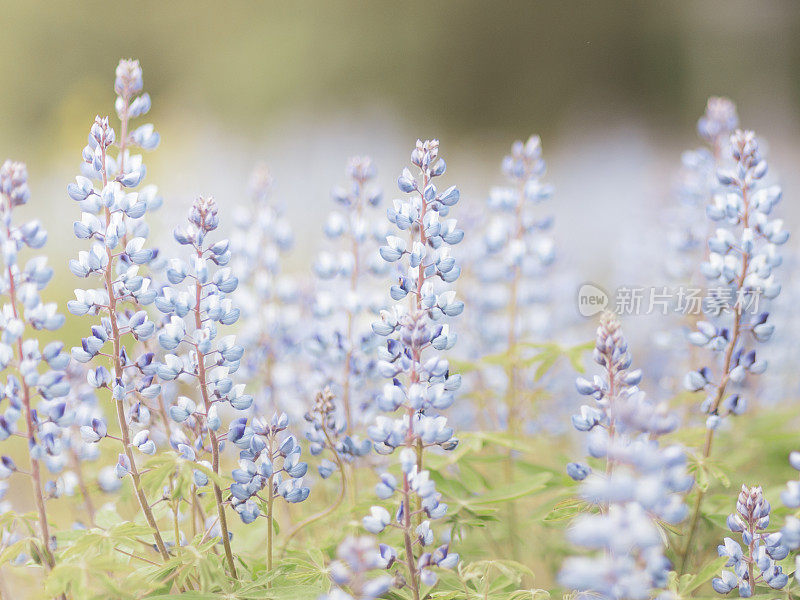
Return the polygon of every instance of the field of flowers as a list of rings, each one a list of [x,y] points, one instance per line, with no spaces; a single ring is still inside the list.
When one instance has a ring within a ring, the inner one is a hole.
[[[779,294],[796,260],[780,253],[789,236],[780,217],[782,191],[768,171],[765,142],[740,122],[731,99],[711,97],[695,131],[686,126],[687,145],[700,145],[676,160],[676,186],[661,228],[663,287],[607,291],[571,277],[552,232],[570,225],[553,221],[549,206],[559,198],[546,173],[542,141],[535,135],[511,144],[479,210],[465,208],[445,163],[447,140],[410,140],[407,165],[376,165],[367,155],[350,158],[332,189],[329,217],[292,224],[284,213],[268,167],[254,164],[249,198],[216,200],[202,191],[167,240],[150,232],[168,202],[147,175],[144,159],[160,145],[158,129],[144,119],[151,107],[138,60],[121,60],[113,84],[117,102],[93,121],[62,205],[75,234],[71,257],[49,255],[25,164],[7,159],[0,168],[2,271],[0,278],[0,598],[124,599],[541,600],[547,597],[671,600],[720,597],[793,598],[800,590],[794,575],[800,551],[800,443],[796,410],[769,392],[796,372],[793,341],[779,335],[795,308]],[[313,261],[302,273],[284,269],[299,225],[320,231]],[[629,346],[624,330],[636,327],[642,311],[658,320],[658,343]],[[69,302],[50,302],[46,288],[56,272],[69,270],[76,288]],[[60,335],[68,315],[82,330],[79,341]],[[377,168],[397,175],[394,189],[380,189]],[[597,244],[616,232],[600,231]]]

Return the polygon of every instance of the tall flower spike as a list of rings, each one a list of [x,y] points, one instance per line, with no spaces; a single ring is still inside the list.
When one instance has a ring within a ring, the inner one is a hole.
[[[376,356],[379,338],[369,328],[369,317],[385,306],[384,295],[367,275],[386,275],[389,265],[378,257],[377,249],[388,233],[388,226],[374,224],[368,213],[380,206],[383,194],[374,183],[377,171],[370,157],[352,157],[347,164],[348,186],[334,188],[332,195],[338,208],[328,216],[324,234],[331,240],[330,248],[319,254],[313,269],[319,280],[314,310],[318,323],[309,346],[318,359],[313,371],[323,377],[318,386],[330,385],[341,400],[342,416],[347,434],[351,435],[357,426],[367,422],[374,416],[374,399],[369,392],[377,381]]]
[[[716,363],[688,373],[683,381],[688,390],[707,394],[701,408],[706,415],[706,434],[703,452],[705,459],[710,455],[714,433],[725,416],[742,414],[747,406],[741,391],[750,376],[763,373],[767,366],[766,361],[758,357],[755,345],[770,340],[775,326],[770,322],[767,303],[779,294],[781,288],[772,271],[783,262],[777,248],[788,240],[789,235],[780,219],[771,219],[773,208],[781,200],[781,188],[762,184],[768,165],[761,155],[754,132],[737,130],[730,138],[730,149],[734,163],[732,168],[721,169],[717,174],[722,190],[707,209],[708,217],[721,225],[708,242],[709,253],[707,261],[701,265],[701,271],[709,283],[709,297],[705,307],[705,318],[688,337],[692,344],[710,351]],[[683,566],[687,563],[703,497],[701,490],[698,494],[683,556]]]
[[[739,123],[734,103],[727,98],[711,97],[708,101],[704,115],[700,118],[697,125],[698,133],[705,142],[705,146],[684,152],[681,157],[681,166],[675,186],[677,205],[667,216],[668,234],[667,239],[670,246],[666,264],[667,275],[680,284],[695,283],[696,265],[705,259],[706,243],[711,227],[708,220],[703,218],[706,208],[713,200],[714,195],[721,192],[721,186],[717,175],[718,169],[731,165],[730,137]]]
[[[291,275],[282,271],[282,263],[294,242],[292,229],[277,202],[273,200],[273,179],[267,167],[261,164],[253,172],[250,183],[250,201],[238,207],[234,214],[236,233],[231,240],[232,266],[240,281],[234,297],[241,310],[241,326],[238,331],[241,345],[248,348],[238,374],[240,380],[248,382],[254,398],[253,413],[258,414],[269,414],[277,410],[287,412],[293,420],[302,418],[304,406],[292,400],[307,391],[303,381],[307,378],[299,357],[304,330],[300,294],[297,283]]]
[[[153,533],[157,549],[165,562],[169,556],[150,504],[142,488],[138,466],[132,448],[131,423],[126,413],[126,406],[135,407],[137,394],[153,397],[160,393],[160,385],[154,381],[154,370],[150,368],[152,357],[130,357],[124,345],[130,340],[146,340],[155,334],[155,326],[142,308],[153,303],[157,295],[147,274],[140,273],[157,257],[157,250],[144,247],[149,230],[143,216],[162,205],[155,185],[133,190],[141,183],[146,171],[141,154],[131,154],[131,148],[154,149],[159,140],[151,125],[144,125],[130,133],[130,121],[148,112],[151,100],[147,94],[141,94],[142,76],[138,62],[122,60],[118,66],[115,88],[118,95],[115,105],[120,122],[120,135],[118,139],[107,117],[97,117],[91,127],[87,146],[83,150],[82,174],[67,187],[68,195],[80,205],[82,219],[74,223],[73,230],[78,239],[86,240],[92,245],[69,263],[70,271],[79,278],[99,278],[101,287],[94,289],[75,289],[75,300],[68,302],[68,311],[77,316],[100,316],[80,345],[71,349],[75,361],[96,365],[86,374],[92,387],[107,390],[115,407],[121,434],[122,453],[115,471],[120,478],[130,475],[138,502]]]
[[[449,568],[457,565],[458,555],[450,552],[448,540],[432,553],[424,550],[434,539],[429,520],[443,517],[447,509],[423,465],[424,449],[435,446],[451,451],[459,443],[445,417],[438,414],[453,404],[455,391],[460,385],[460,376],[450,372],[448,360],[433,352],[451,349],[457,340],[446,321],[462,313],[464,305],[448,287],[458,278],[460,270],[450,252],[450,246],[457,244],[464,238],[454,219],[444,219],[460,197],[455,186],[440,191],[433,181],[445,172],[446,164],[439,156],[438,140],[418,141],[411,155],[411,162],[419,170],[416,176],[406,168],[397,180],[400,190],[409,196],[395,200],[387,212],[390,221],[410,239],[389,235],[379,252],[385,261],[398,264],[398,280],[389,293],[396,303],[391,309],[381,311],[381,319],[372,326],[376,334],[388,337],[386,348],[380,350],[378,371],[392,382],[386,384],[378,400],[379,407],[386,412],[401,412],[399,419],[379,415],[368,431],[379,453],[388,454],[400,447],[401,484],[389,472],[383,476],[377,492],[384,499],[400,494],[399,506],[394,519],[403,536],[404,549],[399,564],[405,565],[408,585],[415,600],[419,600],[421,584],[433,585],[437,578],[430,566]],[[363,521],[365,528],[372,533],[380,533],[392,522],[386,509],[375,506]]]
[[[27,203],[30,195],[26,165],[8,160],[0,166],[0,246],[2,250],[3,270],[0,276],[0,296],[3,302],[0,317],[0,370],[7,373],[0,397],[0,443],[16,433],[18,420],[22,419],[29,452],[31,481],[38,518],[40,541],[38,545],[42,564],[49,570],[55,565],[53,553],[55,538],[50,536],[40,464],[58,464],[61,449],[55,442],[62,427],[68,426],[72,415],[66,412],[63,398],[70,389],[63,372],[69,361],[69,356],[62,352],[63,344],[55,341],[40,349],[37,338],[29,337],[30,330],[57,330],[64,324],[64,317],[56,312],[56,304],[43,304],[40,294],[52,277],[53,271],[42,257],[33,257],[22,263],[26,248],[37,250],[44,246],[48,235],[37,220],[18,226],[13,223],[14,209]],[[14,467],[1,469],[9,475],[17,469],[9,457],[1,456],[3,465]]]
[[[211,468],[216,475],[220,473],[220,444],[218,432],[222,425],[220,415],[223,404],[239,411],[247,411],[254,401],[245,391],[245,384],[234,384],[231,376],[238,370],[244,351],[233,336],[218,337],[218,326],[232,325],[238,320],[240,312],[229,297],[238,285],[238,279],[227,265],[231,260],[230,243],[227,239],[215,241],[210,238],[219,226],[218,208],[214,199],[201,197],[194,202],[188,216],[189,226],[174,229],[174,239],[191,250],[189,262],[176,258],[169,261],[166,273],[170,285],[164,287],[155,302],[156,306],[169,320],[158,336],[159,345],[167,352],[157,371],[160,379],[167,381],[182,380],[199,390],[200,398],[179,397],[170,408],[171,419],[181,423],[191,419],[195,451],[211,456]],[[216,481],[212,483],[217,509],[218,522],[229,570],[236,577],[236,568],[230,544],[225,507],[221,488]]]
[[[674,200],[663,214],[663,225],[666,231],[666,242],[664,268],[668,282],[686,296],[686,310],[691,313],[689,322],[685,315],[677,315],[666,322],[664,330],[656,332],[654,340],[658,347],[661,371],[652,373],[668,394],[677,394],[682,387],[680,377],[675,377],[675,372],[684,373],[691,367],[690,358],[685,351],[684,345],[687,329],[692,329],[698,311],[701,298],[698,292],[706,287],[703,275],[698,272],[697,265],[703,262],[707,255],[707,239],[713,231],[712,223],[705,216],[706,207],[712,202],[714,195],[722,191],[717,175],[718,170],[731,164],[730,137],[739,122],[734,103],[727,98],[710,97],[704,114],[697,123],[698,134],[705,142],[704,146],[681,153],[681,164],[673,189]]]
[[[336,471],[340,471],[340,487],[335,500],[319,512],[311,515],[295,525],[287,534],[284,543],[284,549],[288,546],[289,541],[304,528],[332,514],[343,502],[347,486],[344,470],[344,465],[353,461],[356,457],[365,456],[370,452],[372,446],[369,440],[364,440],[359,443],[345,433],[344,421],[338,416],[342,413],[337,409],[335,396],[330,388],[326,388],[316,394],[313,408],[304,416],[310,426],[305,435],[310,442],[310,453],[315,456],[320,455],[327,450],[333,460],[324,457],[318,466],[319,476],[326,480]]]
[[[555,258],[554,244],[550,234],[553,218],[540,214],[540,204],[552,196],[552,186],[541,181],[545,171],[540,138],[532,135],[525,143],[517,141],[503,161],[503,171],[509,181],[509,186],[493,188],[488,201],[489,220],[482,239],[483,250],[474,267],[480,283],[472,301],[476,308],[474,319],[481,336],[481,345],[490,353],[507,351],[510,355],[505,374],[506,384],[504,397],[506,408],[505,421],[509,430],[517,432],[525,420],[519,390],[528,384],[524,370],[511,357],[516,356],[518,342],[542,339],[547,324],[551,321],[542,282]]]
[[[598,472],[581,463],[572,463],[566,468],[570,476],[581,481],[579,495],[585,501],[600,510],[577,517],[567,534],[572,543],[597,552],[594,556],[571,557],[564,562],[560,575],[561,585],[607,599],[643,599],[652,597],[653,590],[666,586],[670,565],[664,554],[664,541],[659,529],[659,521],[675,524],[685,519],[686,511],[681,495],[692,486],[692,478],[686,474],[684,451],[677,446],[661,447],[656,439],[677,427],[677,418],[664,406],[650,401],[638,387],[642,371],[631,370],[631,356],[618,320],[614,315],[605,312],[598,327],[594,360],[605,372],[591,381],[580,377],[575,384],[580,394],[594,398],[594,406],[584,405],[573,419],[574,428],[588,433],[588,450],[590,457],[604,462],[604,469]]]

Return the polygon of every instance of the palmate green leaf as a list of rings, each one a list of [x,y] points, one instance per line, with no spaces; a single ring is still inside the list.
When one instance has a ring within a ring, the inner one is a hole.
[[[548,363],[548,368],[544,369],[540,366],[536,373],[536,378],[540,379],[559,358],[564,357],[568,359],[573,369],[578,372],[583,373],[585,369],[583,362],[583,358],[585,353],[593,349],[595,342],[591,341],[579,345],[566,347],[556,343],[530,343],[522,342],[517,345],[522,348],[541,349],[541,353],[529,359],[531,365],[537,362]]]
[[[167,452],[150,458],[143,464],[141,479],[143,489],[148,496],[153,495],[160,496],[164,487],[170,478],[174,476],[173,487],[173,493],[176,498],[186,498],[193,480],[193,471],[198,470],[204,473],[211,481],[223,488],[227,485],[225,479],[206,466],[195,462],[187,461],[174,452]]]
[[[6,563],[14,560],[18,555],[26,550],[27,545],[31,538],[25,537],[5,548],[0,554],[0,567]]]
[[[176,469],[174,461],[169,460],[168,456],[159,456],[149,460],[142,466],[141,485],[144,492],[147,497],[160,496],[170,477],[174,474]]]
[[[328,586],[292,585],[280,585],[266,591],[261,597],[272,600],[317,600],[321,594],[328,591]]]
[[[518,588],[524,577],[533,578],[533,572],[526,566],[518,562],[509,560],[482,560],[460,564],[456,573],[442,572],[439,585],[436,592],[429,597],[441,600],[449,599],[470,600],[480,600],[543,599],[549,594],[543,590],[523,590]]]
[[[305,556],[289,557],[282,560],[282,566],[286,566],[286,578],[297,583],[312,585],[324,585],[328,583],[329,579],[328,570],[326,564],[328,562],[327,557],[320,549],[312,548],[305,553]]]
[[[64,551],[65,558],[78,557],[85,553],[93,553],[108,552],[118,545],[129,547],[138,547],[138,538],[148,538],[152,536],[152,530],[149,526],[127,521],[122,521],[107,529],[93,528],[79,532],[74,532],[67,536],[72,542]]]
[[[84,553],[73,560],[60,560],[48,575],[45,581],[45,591],[52,597],[65,594],[69,597],[87,599],[109,597],[100,590],[107,590],[114,585],[109,575],[127,568],[127,562],[120,560],[116,554],[110,552],[96,554]],[[126,596],[120,596],[120,600],[131,597],[138,591],[146,591],[145,587],[140,588],[129,588]]]

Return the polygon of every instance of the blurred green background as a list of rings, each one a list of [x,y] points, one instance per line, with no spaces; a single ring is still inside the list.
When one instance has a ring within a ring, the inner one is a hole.
[[[620,244],[642,243],[642,233],[666,201],[681,149],[698,144],[693,127],[709,95],[728,95],[737,101],[744,126],[755,128],[770,144],[771,166],[790,190],[800,182],[795,166],[800,158],[800,3],[795,0],[609,1],[483,1],[191,2],[1,1],[0,70],[0,154],[28,162],[34,198],[30,207],[51,231],[50,252],[60,260],[77,250],[66,223],[78,216],[63,190],[77,171],[86,133],[94,115],[113,112],[113,71],[120,57],[140,58],[154,106],[150,117],[162,135],[162,147],[146,157],[149,183],[158,183],[168,202],[157,224],[175,222],[195,195],[212,193],[223,206],[245,200],[248,172],[260,160],[272,166],[279,201],[286,203],[302,250],[290,259],[291,267],[305,270],[329,206],[329,188],[342,180],[345,161],[354,152],[374,155],[383,186],[390,191],[416,137],[439,137],[454,183],[459,183],[466,206],[479,207],[490,186],[500,181],[499,162],[512,140],[540,133],[556,190],[557,235],[566,263],[591,277],[610,270],[617,248],[585,250],[599,228],[613,229]],[[75,283],[62,268],[56,282],[68,291]],[[656,255],[664,249],[657,237],[648,238]],[[618,211],[625,209],[628,228],[619,228]]]
[[[2,81],[0,137],[4,146],[26,152],[44,149],[59,155],[65,151],[73,127],[82,127],[88,113],[106,111],[112,96],[108,78],[120,56],[137,56],[143,63],[157,121],[166,115],[207,113],[238,134],[260,131],[291,113],[304,113],[313,118],[337,109],[354,113],[380,105],[418,129],[436,129],[440,136],[516,135],[532,129],[553,135],[573,111],[611,118],[632,113],[642,114],[655,126],[670,127],[680,119],[693,119],[709,93],[730,94],[743,104],[757,102],[753,110],[783,102],[796,107],[800,90],[796,75],[800,66],[800,5],[796,2],[719,0],[658,2],[628,1],[449,1],[337,2],[59,2],[3,2],[0,44],[0,77]]]

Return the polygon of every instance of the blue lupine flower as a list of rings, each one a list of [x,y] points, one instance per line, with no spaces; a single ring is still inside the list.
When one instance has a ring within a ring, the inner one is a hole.
[[[75,276],[86,279],[97,277],[99,289],[77,289],[74,300],[67,303],[68,310],[77,316],[100,315],[99,321],[72,351],[72,357],[79,363],[90,363],[100,355],[110,356],[113,368],[110,373],[104,366],[86,370],[86,380],[93,388],[109,390],[111,399],[122,406],[117,411],[123,453],[113,471],[121,478],[130,475],[146,519],[153,530],[157,548],[165,560],[168,555],[156,521],[141,489],[132,440],[141,451],[152,455],[156,450],[156,442],[140,432],[148,428],[136,419],[149,415],[149,409],[142,410],[141,399],[153,398],[160,393],[160,385],[155,381],[156,371],[152,364],[152,354],[138,344],[155,334],[156,325],[149,320],[143,307],[152,304],[158,293],[151,287],[152,271],[158,267],[158,251],[145,246],[149,228],[144,219],[147,212],[159,208],[161,201],[154,186],[147,186],[137,190],[147,172],[141,155],[131,153],[137,147],[148,150],[156,148],[158,137],[150,125],[139,131],[131,128],[131,120],[144,114],[150,109],[150,98],[142,92],[142,72],[137,60],[121,60],[116,70],[115,89],[117,96],[115,108],[123,135],[118,139],[108,117],[97,116],[91,127],[87,144],[82,153],[81,174],[67,188],[68,196],[77,203],[81,211],[81,219],[72,226],[76,237],[90,243],[89,250],[80,251],[77,259],[70,260],[69,267]],[[88,443],[101,431],[93,421],[81,423],[81,433]],[[110,482],[107,470],[100,480],[102,489],[113,490],[118,485]],[[127,345],[128,339],[139,356],[131,357]]]
[[[315,319],[315,324],[305,345],[313,359],[310,384],[316,388],[330,387],[339,400],[338,410],[348,436],[374,417],[376,384],[379,378],[376,354],[381,341],[370,328],[367,318],[385,306],[385,295],[378,279],[386,275],[391,267],[375,252],[388,234],[388,223],[373,220],[369,214],[380,207],[382,191],[374,184],[377,170],[370,157],[353,157],[347,162],[348,185],[334,188],[332,194],[337,209],[330,213],[324,229],[329,245],[315,260],[313,270],[318,279],[312,308]],[[361,440],[353,439],[352,444],[361,445]]]
[[[439,192],[434,180],[445,173],[446,166],[439,154],[438,140],[418,141],[411,155],[411,163],[420,170],[417,178],[406,168],[398,178],[398,188],[410,196],[394,201],[387,211],[388,219],[401,231],[411,231],[411,243],[407,244],[394,236],[388,236],[380,252],[384,260],[397,266],[397,284],[391,288],[390,295],[396,302],[391,308],[382,310],[379,321],[372,326],[375,335],[388,337],[386,347],[379,350],[377,372],[391,380],[378,399],[378,407],[387,412],[402,411],[399,417],[378,416],[368,431],[379,453],[388,454],[398,448],[403,481],[396,521],[406,539],[406,548],[410,547],[410,539],[416,535],[409,508],[412,495],[417,495],[424,515],[431,519],[442,518],[447,509],[423,465],[422,449],[434,445],[450,451],[459,443],[445,417],[437,414],[454,403],[454,393],[460,385],[460,377],[451,373],[448,361],[430,350],[451,348],[456,336],[450,332],[447,321],[463,312],[464,305],[448,287],[461,272],[451,259],[449,247],[464,238],[454,219],[445,219],[460,197],[455,187]],[[429,553],[405,557],[410,585],[418,591],[421,582],[432,586],[437,576],[429,567],[435,564],[453,567],[458,557],[447,559],[447,552],[437,554],[438,564]],[[389,522],[387,510],[376,505],[364,520],[364,527],[375,533],[382,531]],[[377,491],[382,498],[392,497],[395,487],[387,477]]]
[[[586,465],[573,463],[568,466],[568,473],[574,478],[582,481],[579,493],[584,500],[602,508],[598,514],[585,514],[574,520],[567,537],[575,544],[600,553],[587,557],[571,557],[564,562],[559,579],[564,586],[605,598],[650,598],[653,590],[666,586],[670,565],[664,554],[664,544],[658,528],[657,519],[673,524],[683,521],[687,512],[681,495],[691,487],[693,480],[686,473],[686,454],[677,446],[661,447],[656,438],[675,429],[678,420],[662,406],[651,402],[637,386],[642,372],[630,369],[632,360],[618,320],[614,315],[607,313],[600,319],[593,359],[606,373],[592,381],[579,377],[576,387],[581,394],[592,398],[597,406],[583,406],[579,415],[573,417],[574,428],[588,433],[588,452],[594,459],[605,459],[605,471],[590,471]]]
[[[286,502],[295,503],[302,502],[308,498],[310,490],[302,484],[307,471],[307,464],[300,460],[301,448],[295,437],[286,432],[289,420],[285,413],[276,414],[269,420],[259,417],[249,420],[245,417],[235,420],[230,426],[227,439],[240,448],[239,468],[233,471],[232,475],[235,482],[230,488],[232,496],[231,503],[244,522],[252,522],[253,513],[262,514],[255,501],[256,497],[271,499],[282,497]]]
[[[776,247],[785,243],[790,235],[782,227],[782,220],[770,219],[773,208],[781,199],[781,190],[776,186],[766,186],[761,182],[767,171],[767,164],[761,155],[758,142],[753,132],[737,130],[730,138],[729,150],[734,163],[717,171],[717,176],[721,190],[707,210],[708,218],[722,225],[708,241],[709,255],[700,269],[709,282],[709,295],[705,308],[705,318],[689,336],[689,341],[696,346],[703,347],[720,356],[722,367],[718,374],[709,366],[690,372],[685,378],[685,387],[691,391],[703,391],[707,394],[702,407],[707,416],[707,427],[712,430],[718,427],[722,417],[743,412],[746,404],[740,393],[729,394],[730,389],[742,387],[749,374],[762,374],[767,366],[750,344],[767,342],[774,330],[765,304],[779,294],[781,285],[775,280],[773,270],[782,263]],[[704,128],[715,130],[709,121]]]
[[[6,380],[0,393],[0,399],[6,400],[4,410],[0,415],[0,442],[17,432],[17,424],[23,417],[30,458],[30,474],[37,503],[40,534],[47,564],[52,568],[53,560],[45,502],[42,492],[42,476],[40,462],[56,473],[63,467],[60,438],[63,430],[69,426],[73,415],[67,412],[64,398],[70,390],[63,371],[69,362],[69,356],[62,352],[63,344],[55,341],[41,350],[37,339],[27,337],[31,330],[58,330],[64,322],[64,317],[56,312],[56,304],[44,304],[39,294],[51,279],[53,273],[42,256],[26,258],[26,248],[36,250],[44,245],[48,235],[37,220],[19,226],[14,223],[14,210],[28,202],[30,195],[27,170],[24,164],[7,160],[0,167],[0,244],[3,268],[0,277],[2,304],[0,311],[0,371],[6,371]],[[16,470],[13,461],[4,456],[0,468],[0,479]],[[45,481],[44,490],[55,489],[55,482]]]
[[[736,541],[727,536],[718,548],[718,554],[728,558],[720,577],[713,579],[712,586],[717,593],[726,594],[736,587],[741,597],[748,597],[753,594],[757,583],[764,583],[774,589],[782,589],[788,582],[788,577],[777,563],[788,555],[789,549],[784,540],[782,533],[763,533],[769,524],[771,507],[764,497],[760,486],[748,487],[743,485],[737,500],[736,511],[728,517],[728,528],[735,533],[741,533],[745,549]]]
[[[345,422],[341,413],[336,410],[336,399],[331,389],[327,387],[316,394],[314,406],[305,416],[305,420],[309,423],[309,428],[306,432],[306,438],[310,441],[309,450],[312,455],[319,455],[326,449],[330,450],[338,461],[351,462],[356,458],[369,454],[373,446],[369,440],[359,441],[355,438],[345,434]],[[323,478],[328,478],[334,471],[338,470],[338,464],[327,459],[323,459],[318,470]]]
[[[301,302],[303,298],[296,280],[281,270],[282,256],[293,247],[294,239],[292,230],[279,205],[272,199],[273,181],[267,168],[262,165],[255,169],[250,182],[250,202],[238,208],[234,215],[236,233],[230,241],[231,265],[239,281],[237,289],[232,296],[241,308],[241,320],[238,334],[240,345],[248,349],[242,360],[238,376],[241,381],[246,381],[254,399],[252,412],[256,414],[268,413],[277,409],[289,414],[293,420],[302,419],[305,409],[302,403],[291,401],[296,397],[317,392],[314,388],[306,385],[309,379],[300,356],[306,331],[306,321]],[[181,276],[179,270],[174,276]]]
[[[380,549],[370,537],[349,537],[342,541],[337,550],[337,560],[330,565],[330,577],[336,587],[327,594],[321,597],[320,600],[373,600],[384,595],[392,587],[393,581],[391,576],[384,574],[369,578],[369,573],[377,569],[387,569],[394,563],[394,556],[388,553],[382,545]]]

